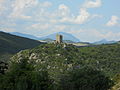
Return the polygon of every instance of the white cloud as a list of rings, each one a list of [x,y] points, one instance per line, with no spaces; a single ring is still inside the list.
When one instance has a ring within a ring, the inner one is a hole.
[[[15,32],[15,29],[13,28],[2,27],[4,28],[0,28],[0,30],[4,31],[5,32]]]
[[[70,11],[69,7],[64,4],[60,4],[58,8],[58,12],[59,16],[65,17],[63,16],[69,16],[70,12]]]
[[[90,14],[87,9],[90,8],[100,7],[102,3],[101,4],[101,0],[91,1],[92,0],[88,0],[83,4],[82,9],[81,7],[78,15],[68,15],[66,14],[70,14],[70,10],[69,13],[65,14],[65,11],[67,11],[66,12],[70,9],[64,5],[60,5],[62,6],[58,7],[64,10],[65,10],[63,13],[64,17],[63,16],[61,20],[60,21],[60,22],[64,22],[78,24],[82,24],[90,20],[90,19],[97,18],[95,17],[101,18],[101,15],[94,14]]]
[[[100,7],[102,4],[101,0],[91,1],[93,0],[88,0],[84,3],[86,4],[83,4],[83,7],[86,8],[93,8]]]
[[[41,2],[37,0],[15,0],[12,5],[13,9],[13,10],[9,17],[15,18],[30,19],[34,20],[35,21],[46,22],[57,23],[61,22],[59,23],[65,23],[63,22],[67,23],[80,24],[82,24],[93,18],[94,15],[92,15],[88,12],[87,7],[82,7],[77,15],[75,15],[72,13],[71,13],[70,9],[67,5],[63,4],[61,4],[59,5],[57,10],[51,11],[46,10],[52,5],[52,3],[47,1],[43,2]],[[36,7],[35,9],[37,10],[33,11],[32,10],[32,14],[27,14],[28,10],[27,12],[28,9],[30,13],[30,10],[31,12],[30,8],[32,8]],[[100,1],[98,0],[95,1],[97,2],[94,2],[94,7],[96,7]],[[88,1],[88,3],[92,2],[93,1]],[[86,5],[90,5],[88,4],[83,4]]]
[[[65,4],[60,4],[59,7],[60,10],[64,9],[62,10],[68,10],[68,8]]]
[[[81,24],[85,22],[89,19],[90,15],[87,11],[87,10],[83,8],[81,9],[80,10],[80,14],[76,17],[74,22],[80,24]]]
[[[113,32],[111,31],[105,34],[104,35],[105,38],[109,40],[115,40],[120,41],[120,32]]]
[[[87,8],[91,8],[100,7],[101,5],[101,0],[96,0],[96,2],[89,0],[87,0],[83,5],[82,9],[81,7],[80,10],[80,11],[78,15],[76,16],[67,16],[62,18],[61,21],[62,22],[68,22],[78,24],[82,24],[90,20],[91,19],[95,18],[96,17],[101,17],[101,15],[97,15],[95,14],[91,15],[88,11]],[[65,7],[65,6],[61,6],[64,7],[65,9],[69,9]]]
[[[4,20],[6,21],[0,21],[0,26],[3,27],[1,26],[6,26],[10,27],[13,26],[11,27],[16,26],[16,23],[13,21],[7,20],[9,21]]]
[[[61,19],[61,22],[68,22],[78,24],[82,24],[86,22],[90,17],[90,12],[89,14],[85,8],[81,8],[80,11],[80,12],[77,16],[65,17]]]
[[[53,27],[52,31],[54,32],[58,32],[63,31],[67,28],[69,28],[65,25],[57,25],[53,26]]]
[[[107,22],[106,26],[115,26],[120,25],[118,21],[120,20],[119,17],[115,16],[112,16],[110,20],[110,21]]]
[[[0,9],[2,8],[2,4],[6,1],[4,0],[0,0]]]
[[[4,2],[4,0],[0,0],[0,3]]]
[[[43,7],[48,7],[52,6],[52,3],[47,1],[45,2],[44,2],[40,5]]]
[[[0,0],[0,16],[2,13],[6,8],[4,5],[5,1],[6,0]]]
[[[0,10],[2,7],[3,2],[4,4],[4,0],[0,0]]]
[[[49,28],[50,28],[50,24],[46,23],[47,24],[43,24],[37,23],[38,24],[34,24],[28,29],[34,29],[45,30]]]
[[[15,18],[30,19],[37,17],[33,15],[36,11],[38,13],[36,14],[41,13],[41,10],[44,10],[46,8],[50,7],[52,4],[52,3],[47,1],[43,2],[41,2],[38,0],[14,0],[12,4],[12,10],[13,8],[12,13],[8,16],[11,18]],[[37,10],[34,10],[35,9]]]
[[[60,4],[57,9],[53,10],[54,11],[49,11],[47,10],[48,8],[41,7],[37,8],[37,9],[34,14],[34,17],[33,17],[35,21],[38,21],[42,22],[46,23],[44,22],[51,23],[55,23],[53,24],[59,23],[62,18],[69,17],[70,13],[70,11],[69,7],[64,4]]]
[[[24,15],[26,9],[31,8],[29,7],[33,7],[33,6],[38,4],[38,1],[36,0],[15,0],[12,5],[13,10],[11,14],[10,13],[10,17],[17,18],[28,18],[26,19],[30,18],[30,16]]]
[[[63,30],[66,30],[64,29],[68,26],[64,25],[56,25],[51,23],[47,23],[41,24],[42,23],[38,23],[36,24],[32,24],[31,27],[26,28],[29,30],[36,30],[45,31],[50,30],[52,33],[53,31],[56,32]]]

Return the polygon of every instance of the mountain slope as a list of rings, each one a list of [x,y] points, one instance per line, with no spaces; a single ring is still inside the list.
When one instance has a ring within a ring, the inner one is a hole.
[[[57,33],[51,34],[47,36],[39,38],[42,40],[46,39],[47,38],[54,40],[56,39],[56,34],[60,34],[63,35],[63,40],[70,40],[74,42],[78,42],[81,41],[72,35],[68,33],[63,32],[59,32]]]
[[[41,42],[30,39],[17,36],[9,34],[10,33],[0,32],[0,54],[9,53],[15,53],[21,50],[35,47],[41,44]]]

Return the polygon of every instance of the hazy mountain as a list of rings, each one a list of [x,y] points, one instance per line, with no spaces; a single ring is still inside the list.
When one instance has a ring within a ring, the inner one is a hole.
[[[63,40],[69,40],[75,42],[79,42],[80,40],[76,38],[76,37],[71,34],[63,32],[59,32],[57,33],[51,34],[47,36],[39,38],[41,39],[39,40],[43,40],[47,38],[54,40],[56,39],[56,34],[64,35],[63,36]]]
[[[76,38],[76,37],[71,34],[63,32],[60,32],[48,35],[49,36],[42,37],[40,38],[32,35],[20,33],[18,32],[12,32],[11,34],[18,36],[24,37],[37,40],[43,40],[48,41],[49,38],[49,41],[52,41],[56,39],[56,34],[60,34],[63,35],[63,38],[66,42],[66,40],[72,42],[79,42],[80,40]]]
[[[7,33],[3,32],[0,31],[0,54],[3,53],[1,54],[6,53],[15,53],[21,50],[35,47],[41,44],[41,42],[34,40],[22,37],[21,37]]]
[[[102,39],[102,40],[92,43],[95,44],[110,44],[118,42],[116,41],[109,41],[105,39]]]
[[[35,36],[29,34],[25,34],[17,32],[11,32],[11,34],[18,36],[24,37],[32,39],[39,40],[39,38]]]

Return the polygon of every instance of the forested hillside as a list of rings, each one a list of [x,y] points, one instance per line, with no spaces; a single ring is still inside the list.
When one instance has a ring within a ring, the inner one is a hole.
[[[98,69],[105,71],[108,75],[112,77],[114,74],[119,73],[120,73],[120,44],[113,44],[109,45],[100,45],[92,47],[87,47],[79,48],[80,54],[79,52],[80,58],[79,60],[83,60],[87,65],[92,65],[92,66],[97,68]]]
[[[30,39],[17,36],[9,34],[10,33],[0,32],[0,61],[2,57],[3,60],[5,57],[8,57],[12,54],[14,54],[20,51],[21,50],[32,48],[37,46],[41,44],[39,41],[37,41]]]
[[[15,86],[18,85],[21,90],[72,90],[107,90],[115,84],[116,84],[113,89],[114,90],[115,90],[114,88],[118,88],[119,84],[120,64],[120,44],[102,45],[91,47],[81,47],[79,48],[72,45],[56,44],[44,44],[32,49],[22,51],[13,56],[13,57],[9,63],[9,69],[6,71],[9,71],[5,74],[5,78],[7,74],[9,78],[7,78],[10,82],[12,86],[4,86],[4,88],[19,88]],[[11,77],[13,78],[12,81],[14,82],[11,82]],[[25,85],[25,87],[23,87],[23,82]],[[22,81],[20,80],[18,79],[22,79]],[[115,89],[118,90],[120,89]]]

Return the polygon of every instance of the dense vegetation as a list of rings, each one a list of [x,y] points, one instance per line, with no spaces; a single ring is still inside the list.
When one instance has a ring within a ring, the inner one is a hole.
[[[81,56],[85,59],[83,59],[86,63],[87,65],[91,65],[98,69],[103,71],[108,75],[111,77],[113,77],[115,74],[120,73],[120,44],[113,44],[109,45],[102,45],[94,47],[86,47],[78,49],[81,51],[80,57]]]
[[[20,51],[21,50],[32,48],[37,46],[41,44],[39,41],[37,41],[30,39],[17,36],[9,34],[9,33],[0,32],[0,61],[3,61],[9,58],[11,55],[16,53]]]
[[[9,68],[5,72],[0,74],[1,75],[0,82],[0,90],[67,90],[65,89],[72,90],[108,90],[111,86],[115,84],[115,86],[111,89],[115,90],[119,90],[120,70],[120,45],[118,44],[106,45],[102,45],[91,47],[83,47],[79,48],[72,45],[58,44],[44,44],[46,45],[41,45],[35,48],[27,50],[22,51],[13,56],[9,63]]]

